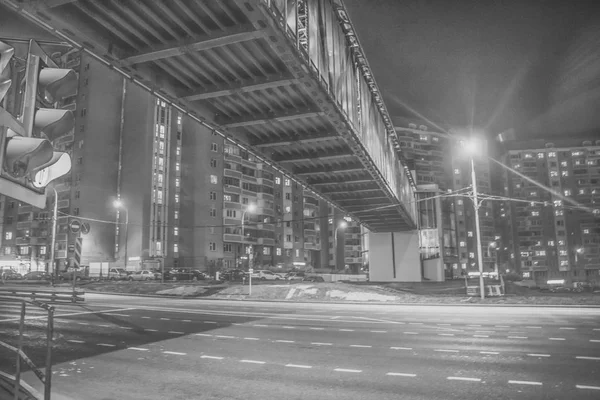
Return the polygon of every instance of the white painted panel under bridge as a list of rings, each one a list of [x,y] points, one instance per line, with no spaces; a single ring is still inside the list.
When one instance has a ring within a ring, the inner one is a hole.
[[[414,231],[390,233],[369,233],[369,280],[372,282],[419,282],[422,280],[420,262],[418,232]]]

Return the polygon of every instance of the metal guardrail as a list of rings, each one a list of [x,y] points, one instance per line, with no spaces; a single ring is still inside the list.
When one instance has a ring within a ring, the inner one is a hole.
[[[45,303],[35,300],[28,300],[18,297],[0,295],[0,300],[4,300],[21,302],[21,306],[19,322],[19,334],[17,348],[0,340],[0,345],[16,354],[16,370],[14,380],[14,400],[18,400],[22,393],[21,376],[21,361],[31,368],[36,377],[44,384],[44,400],[50,400],[51,396],[52,356],[53,331],[54,327],[54,307]],[[23,335],[27,303],[28,304],[41,308],[47,311],[46,349],[46,355],[45,372],[42,372],[22,350],[23,344]]]
[[[52,303],[66,301],[74,303],[80,302],[84,302],[85,300],[84,296],[85,292],[81,290],[62,290],[53,289],[23,288],[4,288],[0,287],[0,296],[11,296],[17,298],[28,298],[32,301],[37,301],[41,300]]]

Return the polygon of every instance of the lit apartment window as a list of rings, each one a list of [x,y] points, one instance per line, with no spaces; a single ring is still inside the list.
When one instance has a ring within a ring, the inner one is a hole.
[[[565,245],[565,241],[563,240],[559,240],[558,242],[559,246],[563,246]]]
[[[562,205],[562,201],[560,200],[556,200],[553,202],[555,207],[561,207]]]
[[[289,186],[287,187],[291,186],[291,182],[289,178],[288,180],[287,177],[284,181],[285,186]]]
[[[533,155],[529,153],[526,153],[524,157],[527,158],[533,158]]]
[[[157,202],[158,204],[162,204],[163,202],[163,192],[161,191],[159,191],[155,194],[157,194]]]
[[[175,166],[175,170],[178,171],[180,170],[180,163],[176,163]]]
[[[295,250],[295,255],[296,257],[300,257],[300,250],[298,249]]]
[[[175,210],[177,211],[174,211],[174,219],[178,219],[179,217],[179,211]]]
[[[218,151],[218,144],[213,142],[211,144],[211,151],[216,152]]]
[[[562,167],[567,167],[568,165],[567,161],[561,161],[561,163],[560,163]]]
[[[163,154],[165,149],[165,145],[164,141],[160,141],[159,144],[159,150],[160,154]]]
[[[559,255],[562,256],[566,256],[568,255],[567,250],[559,250]]]
[[[473,237],[473,232],[472,231],[468,231],[467,234],[468,237]]]
[[[263,255],[270,255],[271,253],[271,249],[272,248],[264,246],[266,247],[263,247]]]
[[[173,232],[175,236],[178,236],[179,232],[179,231],[178,227],[174,227],[174,228]]]
[[[469,252],[469,258],[473,259],[475,256],[476,255],[472,252]]]
[[[456,168],[454,170],[454,174],[457,175],[461,174],[460,173],[460,169]]]
[[[279,185],[280,183],[281,185],[281,178],[279,177],[275,177],[275,184]]]
[[[560,266],[568,266],[568,261],[566,260],[561,260],[560,262]]]
[[[178,253],[179,249],[178,248],[178,244],[176,243],[173,244],[173,249],[174,253]]]
[[[573,151],[572,154],[572,156],[579,156],[583,155],[583,152],[581,151]]]
[[[12,231],[8,231],[6,232],[5,233],[5,240],[12,240],[13,236],[13,232]]]
[[[209,245],[209,250],[212,251],[216,251],[216,243],[214,242],[210,242]]]
[[[210,183],[212,184],[216,184],[218,183],[218,179],[216,175],[210,175]]]
[[[551,177],[558,177],[558,171],[551,171],[550,174]]]
[[[555,244],[556,243],[552,240],[549,240],[548,242],[548,246],[554,246]]]
[[[291,206],[286,206],[285,208],[285,212],[288,213],[292,212],[291,211]]]
[[[159,127],[159,131],[161,135],[161,137],[164,137],[165,129],[164,125],[160,125]]]
[[[465,263],[461,263],[461,269],[466,269],[467,268],[467,264]]]
[[[544,153],[538,153],[537,155],[538,159],[543,159],[544,157]]]
[[[582,160],[575,160],[574,163],[574,165],[578,166],[583,165],[583,164]]]
[[[463,201],[464,200],[461,199],[457,200],[457,205],[463,205]]]
[[[282,254],[282,250],[281,248],[277,248],[276,250],[276,254],[277,256],[281,256]]]
[[[571,190],[569,189],[565,190],[564,191],[564,195],[567,196],[571,196]]]
[[[462,241],[460,243],[460,247],[466,247],[466,242]]]
[[[177,118],[177,124],[180,125],[181,125],[182,121],[182,117],[180,114]]]
[[[226,194],[223,196],[223,200],[227,202],[231,202],[232,200],[232,196],[228,194]]]
[[[4,255],[10,255],[12,254],[12,250],[11,247],[5,247],[4,250]]]
[[[579,189],[578,194],[580,195],[584,195],[585,193],[585,189]]]
[[[518,163],[514,165],[514,169],[519,169],[520,168],[520,164]]]
[[[428,135],[420,135],[420,141],[425,142],[429,141],[428,140]]]
[[[179,203],[180,197],[179,199],[179,194],[175,194],[174,198],[175,202],[175,203]]]
[[[158,167],[161,171],[163,169],[164,165],[164,158],[162,157],[158,157]]]
[[[20,246],[20,253],[21,255],[25,255],[29,254],[29,246]]]
[[[521,252],[521,257],[528,257],[529,255],[529,253],[527,252]]]
[[[544,250],[539,250],[537,251],[536,252],[536,256],[544,256],[546,255],[546,251]]]
[[[175,180],[175,185],[176,187],[180,187],[180,180],[181,179],[177,178]]]
[[[433,138],[432,136],[432,141],[437,143],[438,141],[439,143],[439,138],[434,136]]]
[[[590,230],[589,232],[589,229],[583,229],[583,234],[589,234]]]
[[[181,155],[181,147],[178,146],[176,149],[176,155],[179,156]]]
[[[531,214],[533,216],[539,216],[539,212],[537,211],[532,211]]]
[[[160,106],[161,104],[161,107],[165,108],[163,107],[166,107],[166,103],[164,102],[165,101],[161,102]]]

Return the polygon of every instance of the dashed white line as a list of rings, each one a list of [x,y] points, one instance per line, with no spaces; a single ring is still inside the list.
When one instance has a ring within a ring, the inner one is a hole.
[[[176,331],[168,331],[168,333],[173,334],[185,334],[184,332]]]
[[[403,332],[404,334],[411,335],[416,335],[419,333],[415,332]]]
[[[474,331],[477,333],[494,333],[494,331]]]
[[[499,353],[500,352],[486,351],[481,351],[478,353],[482,354],[491,355],[498,355]]]
[[[122,329],[126,329],[130,330],[134,328],[131,327],[119,326],[116,326]]]
[[[390,347],[390,349],[395,350],[412,350],[412,348],[404,347]]]
[[[245,337],[242,339],[247,340],[256,340],[254,341],[260,340],[259,338],[251,337]]]
[[[311,369],[312,367],[313,366],[306,365],[288,364],[284,366],[286,367],[295,368]]]
[[[466,381],[479,382],[482,380],[479,378],[461,377],[455,377],[451,376],[446,378],[448,379],[446,380],[451,380]]]
[[[77,323],[80,325],[91,325],[89,323],[79,322]]]
[[[152,332],[158,332],[158,330],[154,329],[144,329],[145,331]]]
[[[481,325],[476,324],[473,324],[469,325],[466,326],[470,327],[481,327]]]
[[[240,360],[241,363],[245,363],[260,364],[265,364],[265,362],[263,361],[251,360],[247,360],[243,359],[245,360]]]
[[[576,359],[587,360],[595,360],[600,361],[600,357],[596,357],[582,356],[576,356]]]
[[[216,338],[223,338],[230,339],[235,338],[234,336],[224,335],[215,335]]]
[[[526,339],[529,337],[521,336],[508,336],[509,339]]]
[[[510,326],[508,325],[495,325],[495,327],[500,328],[510,328]]]
[[[167,351],[163,351],[163,354],[180,355],[187,355],[187,353],[179,352]]]
[[[566,339],[564,338],[552,337],[550,338],[548,339],[550,340],[559,341],[563,341]]]
[[[369,332],[374,333],[387,333],[387,331],[383,330],[372,330]]]
[[[437,335],[441,336],[454,336],[454,334],[446,333],[442,333]]]
[[[594,328],[593,331],[600,331],[600,328]]]
[[[393,376],[410,377],[416,377],[416,374],[407,373],[389,372],[385,375],[389,376]]]
[[[102,327],[110,327],[113,325],[107,324],[100,324],[97,326]]]
[[[150,349],[146,348],[132,347],[127,348],[130,350],[143,351],[147,351]]]
[[[182,320],[182,322],[188,322],[188,323],[193,321],[188,319],[183,319],[185,320]]]
[[[489,338],[489,335],[483,335],[475,334],[477,335],[473,335],[473,337],[482,338]]]
[[[297,327],[293,326],[282,326],[283,329],[294,329]]]
[[[526,328],[533,329],[540,329],[543,327],[539,326],[526,326]]]
[[[361,348],[370,348],[373,346],[369,345],[350,345],[350,347]]]
[[[346,332],[354,332],[354,329],[339,329],[339,331]]]
[[[202,355],[201,358],[204,359],[212,359],[221,360],[224,358],[222,357],[216,356]]]
[[[213,334],[208,334],[198,333],[194,335],[198,336],[211,337],[212,335]]]
[[[580,385],[576,385],[577,390],[578,389],[593,390],[600,390],[600,387],[598,386],[594,386]]]
[[[513,380],[509,380],[508,383],[511,384],[529,385],[533,385],[540,386],[543,384],[541,382],[531,381],[525,381]]]
[[[69,341],[67,342],[77,343],[82,344],[80,343],[85,343],[85,341],[81,340],[71,339],[66,341]]]
[[[130,315],[124,314],[111,313],[107,313],[106,315],[119,316],[126,317],[130,317]]]
[[[167,321],[171,319],[169,318],[160,318],[160,320],[162,320]]]
[[[105,347],[116,347],[116,345],[112,344],[102,343],[98,343],[95,345]]]
[[[362,370],[346,369],[341,368],[337,368],[333,370],[337,372],[359,373],[363,371]]]
[[[311,342],[312,345],[329,346],[333,344],[331,343],[315,342]]]
[[[459,351],[460,350],[444,349],[434,349],[435,352],[445,352],[458,353]]]
[[[217,324],[217,322],[213,321],[203,321],[203,323],[210,324]]]
[[[269,325],[261,324],[255,324],[252,326],[257,327],[266,327]]]
[[[323,330],[326,328],[316,327],[312,327],[308,329],[312,330]]]
[[[421,322],[409,322],[409,325],[423,325],[423,323]]]
[[[550,357],[550,354],[542,354],[530,353],[528,354],[527,355],[527,356],[536,357]]]
[[[293,343],[296,341],[290,340],[275,340],[275,342],[282,343]]]
[[[592,339],[589,341],[595,343],[600,343],[600,340]]]
[[[145,319],[151,319],[151,317],[147,316],[143,316],[140,318]]]
[[[574,330],[577,328],[571,327],[561,327],[558,329],[563,330]]]

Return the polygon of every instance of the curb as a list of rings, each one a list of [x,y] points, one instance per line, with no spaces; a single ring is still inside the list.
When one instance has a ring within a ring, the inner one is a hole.
[[[302,301],[240,298],[240,299],[231,298],[199,297],[167,295],[128,294],[109,292],[90,291],[85,294],[97,294],[121,296],[140,297],[170,299],[194,300],[209,301],[251,302],[278,303],[303,304],[337,304],[370,305],[403,306],[419,306],[428,307],[433,306],[437,307],[441,306],[446,307],[464,306],[473,307],[502,307],[507,308],[511,307],[548,308],[600,308],[600,305],[562,305],[540,304],[502,304],[492,303],[488,304],[470,303],[398,303],[376,302],[338,301],[315,301],[308,300]]]

